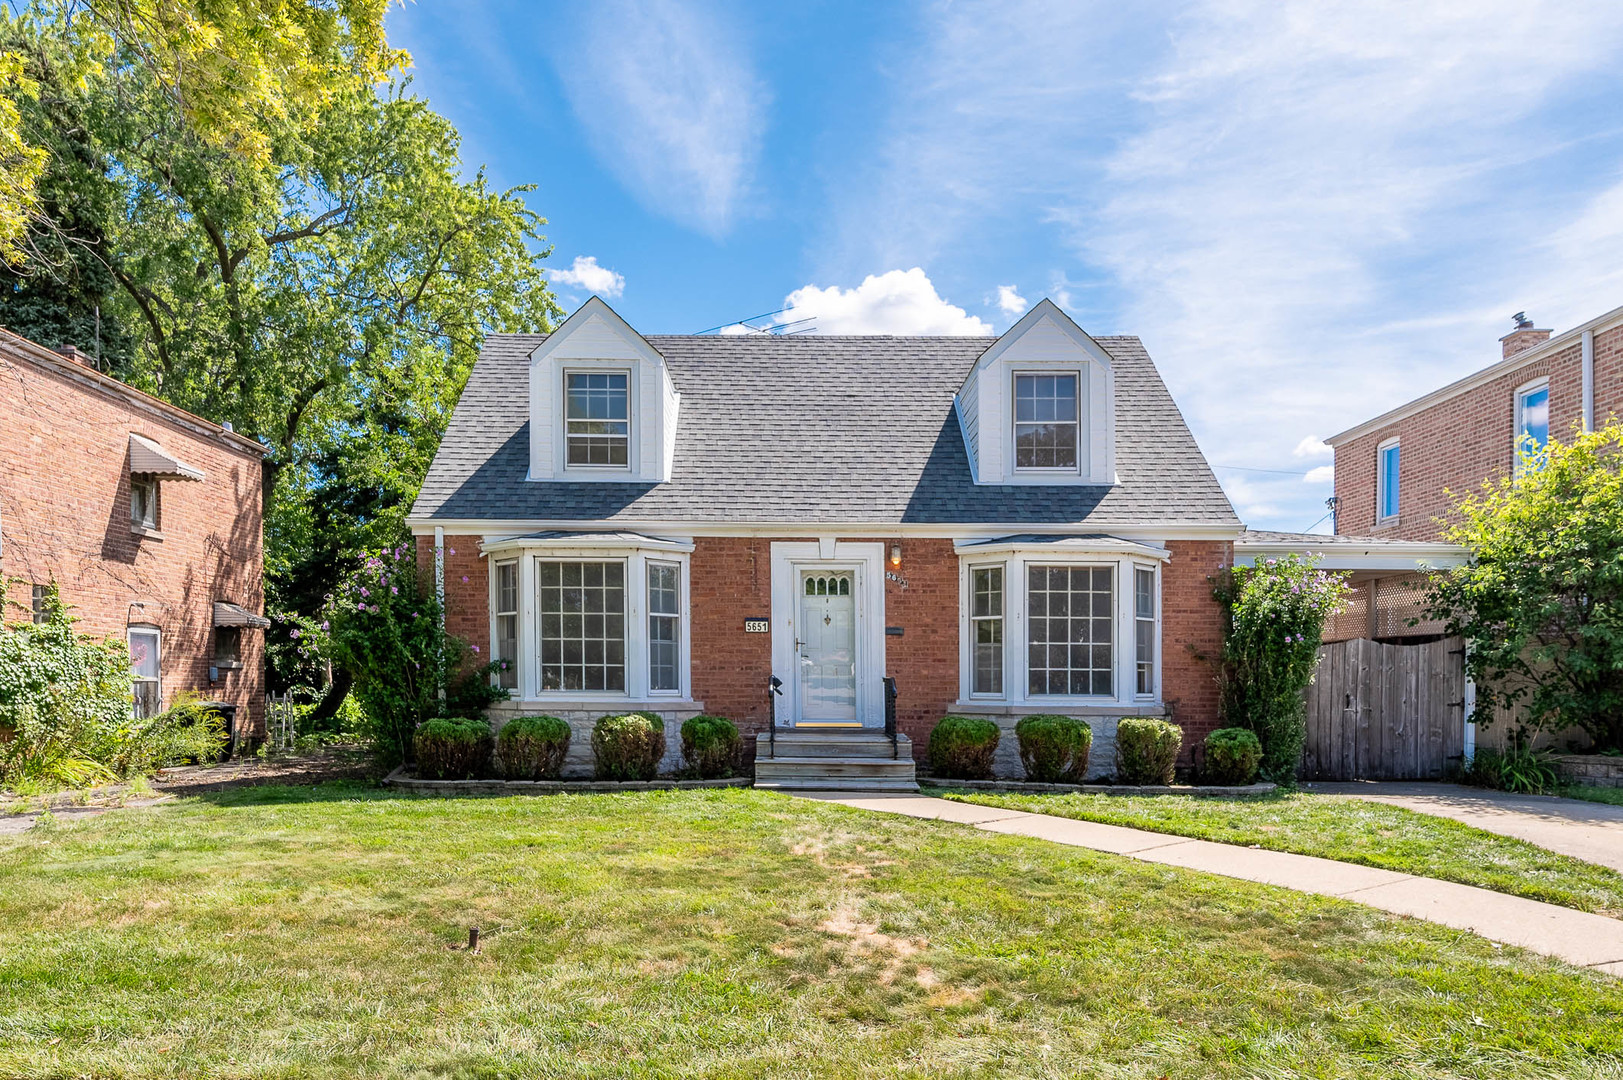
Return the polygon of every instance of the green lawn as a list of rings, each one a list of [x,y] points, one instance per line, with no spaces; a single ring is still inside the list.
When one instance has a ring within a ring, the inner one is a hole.
[[[741,790],[445,801],[335,785],[249,790],[51,825],[0,842],[0,1076],[1069,1076],[1156,1077],[1525,1076],[1623,1076],[1623,983],[1427,924],[1395,919],[1360,906],[1034,841]],[[473,923],[486,934],[478,955],[459,949]]]
[[[1241,798],[1091,794],[1035,795],[945,791],[937,793],[959,801],[1010,808],[1339,860],[1452,881],[1590,911],[1623,917],[1623,874],[1518,840],[1399,807],[1344,797],[1297,792],[1281,792]]]
[[[1623,788],[1614,788],[1580,785],[1570,785],[1560,789],[1558,794],[1563,797],[1615,805],[1623,805]]]

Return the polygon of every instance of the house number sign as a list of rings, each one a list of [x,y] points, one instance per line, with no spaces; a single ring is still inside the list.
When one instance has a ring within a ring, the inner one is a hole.
[[[770,624],[769,618],[763,617],[750,617],[744,619],[744,631],[747,633],[768,633]]]

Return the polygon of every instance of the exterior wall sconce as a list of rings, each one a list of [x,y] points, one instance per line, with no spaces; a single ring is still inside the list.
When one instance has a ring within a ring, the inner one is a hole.
[[[899,567],[901,564],[901,548],[899,543],[895,543],[891,546],[890,553],[890,560],[892,567]]]

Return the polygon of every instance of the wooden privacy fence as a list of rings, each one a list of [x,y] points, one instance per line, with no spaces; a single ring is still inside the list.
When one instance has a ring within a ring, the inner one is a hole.
[[[1306,690],[1307,730],[1302,772],[1305,779],[1346,780],[1434,779],[1460,764],[1463,756],[1465,682],[1463,642],[1457,637],[1423,644],[1397,645],[1358,639],[1322,645],[1314,683]]]

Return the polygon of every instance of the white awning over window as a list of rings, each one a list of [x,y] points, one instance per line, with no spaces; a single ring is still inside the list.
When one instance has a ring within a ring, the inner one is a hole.
[[[171,480],[201,481],[206,478],[202,471],[177,459],[151,440],[131,432],[129,437],[130,469],[131,474],[143,474]]]
[[[234,626],[264,629],[272,625],[269,619],[253,613],[235,603],[216,601],[213,604],[213,626],[218,627],[227,627]]]

